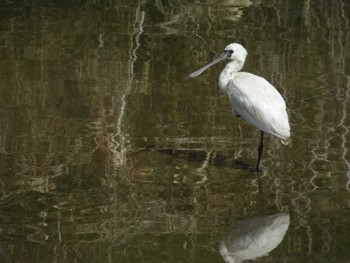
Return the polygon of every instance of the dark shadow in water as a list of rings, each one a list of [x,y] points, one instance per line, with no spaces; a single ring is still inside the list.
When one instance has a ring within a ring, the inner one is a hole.
[[[223,154],[217,151],[213,151],[211,154],[209,151],[193,149],[176,149],[169,147],[157,148],[159,147],[147,147],[141,151],[152,151],[157,152],[171,156],[171,157],[185,160],[189,162],[198,163],[202,163],[208,158],[208,154],[210,154],[210,159],[209,164],[216,167],[226,167],[249,172],[255,172],[255,166],[243,160],[232,160],[232,157],[228,156],[227,154]]]
[[[10,256],[10,253],[3,247],[5,246],[0,245],[0,262],[5,263],[11,263],[13,262]]]

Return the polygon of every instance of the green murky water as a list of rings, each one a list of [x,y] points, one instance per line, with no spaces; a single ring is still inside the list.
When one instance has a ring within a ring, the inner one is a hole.
[[[350,132],[349,104],[350,97],[350,4],[343,0],[322,3],[308,0],[290,1],[209,0],[205,1],[128,1],[122,0],[40,1],[34,0],[18,1],[4,0],[0,5],[0,262],[225,262],[222,255],[226,246],[226,257],[241,256],[237,240],[259,238],[256,233],[265,233],[269,249],[260,251],[267,256],[257,258],[254,262],[350,262]],[[260,181],[254,172],[260,132],[232,115],[228,98],[218,90],[217,80],[223,64],[212,68],[194,80],[188,78],[189,73],[212,60],[231,42],[243,43],[249,53],[244,70],[264,77],[276,86],[286,100],[292,129],[292,144],[284,146],[270,136],[266,136]]]

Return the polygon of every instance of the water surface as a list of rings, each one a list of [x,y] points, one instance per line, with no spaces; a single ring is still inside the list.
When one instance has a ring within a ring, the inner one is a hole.
[[[250,1],[246,0],[208,1],[61,1],[57,3],[31,0],[25,3],[2,1],[0,8],[0,261],[7,262],[225,262],[219,251],[219,244],[228,237],[232,240],[231,230],[244,222],[268,216],[289,215],[287,229],[280,243],[265,256],[257,258],[254,262],[348,262],[350,258],[350,166],[349,119],[350,87],[350,3],[340,0],[325,4],[308,1]],[[270,136],[266,136],[260,181],[254,171],[260,132],[232,115],[228,98],[218,90],[217,79],[224,64],[217,65],[193,80],[188,78],[189,73],[212,60],[232,41],[244,44],[249,53],[244,70],[264,77],[278,89],[286,101],[292,129],[292,144],[284,146]]]

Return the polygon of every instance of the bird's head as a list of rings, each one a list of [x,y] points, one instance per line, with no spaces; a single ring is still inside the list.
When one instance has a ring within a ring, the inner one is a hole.
[[[237,43],[232,43],[228,45],[227,45],[224,51],[220,56],[210,63],[201,68],[194,72],[189,75],[192,78],[196,77],[201,74],[205,70],[221,61],[227,59],[234,61],[238,61],[243,67],[245,60],[248,53],[245,48],[241,45]]]
[[[226,59],[235,60],[236,60],[240,61],[244,63],[245,59],[248,54],[247,50],[240,44],[236,43],[232,43],[228,45],[227,45],[223,53],[226,54]]]

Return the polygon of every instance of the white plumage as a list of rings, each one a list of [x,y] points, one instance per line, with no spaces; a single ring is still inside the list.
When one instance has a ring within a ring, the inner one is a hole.
[[[263,146],[263,136],[264,132],[269,133],[283,141],[287,141],[290,137],[290,129],[288,117],[286,110],[286,105],[280,93],[267,81],[263,78],[247,72],[240,72],[245,62],[246,57],[248,53],[242,45],[235,43],[228,45],[220,56],[212,62],[189,75],[191,78],[195,77],[211,66],[225,59],[229,60],[219,77],[219,85],[222,90],[226,92],[230,99],[232,110],[234,114],[240,116],[250,124],[261,130],[261,137],[258,159],[256,169],[258,172]]]
[[[222,237],[219,246],[220,253],[227,263],[234,263],[243,262],[247,260],[253,260],[259,257],[266,255],[281,243],[287,231],[290,224],[290,216],[286,213],[280,213],[272,215],[257,216],[239,220],[235,220]]]
[[[254,126],[263,131],[271,134],[283,140],[287,140],[290,136],[290,128],[289,126],[285,103],[282,97],[272,85],[264,79],[249,73],[243,72],[239,72],[236,76],[227,83],[227,93],[230,99],[234,114],[239,115],[249,123]]]

